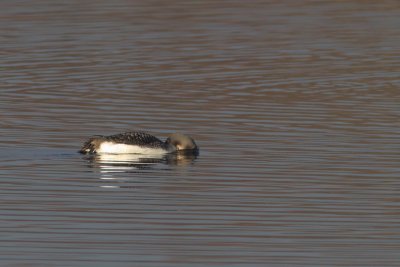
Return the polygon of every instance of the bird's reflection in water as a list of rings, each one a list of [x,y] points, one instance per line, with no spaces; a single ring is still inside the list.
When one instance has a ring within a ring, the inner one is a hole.
[[[176,166],[185,167],[193,164],[198,155],[198,154],[178,152],[180,153],[175,153],[160,155],[125,154],[96,154],[83,157],[88,161],[88,166],[99,171],[101,180],[108,183],[100,186],[104,188],[125,188],[132,187],[132,185],[123,185],[121,184],[115,185],[114,182],[123,183],[130,183],[134,182],[136,176],[133,176],[129,174],[165,170],[169,170]]]

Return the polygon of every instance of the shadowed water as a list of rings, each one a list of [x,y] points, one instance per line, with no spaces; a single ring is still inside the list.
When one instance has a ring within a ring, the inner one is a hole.
[[[2,1],[0,11],[1,84],[0,91],[0,266],[366,266],[400,266],[400,179],[400,103],[400,29],[400,7],[396,1],[361,2],[357,1],[322,2],[314,1],[202,1],[198,2],[176,1],[59,2],[40,0],[28,2]],[[156,157],[137,155],[83,155],[76,153],[84,141],[93,134],[108,135],[130,130],[148,131],[163,140],[172,132],[182,132],[192,136],[200,148],[200,155],[167,155]]]

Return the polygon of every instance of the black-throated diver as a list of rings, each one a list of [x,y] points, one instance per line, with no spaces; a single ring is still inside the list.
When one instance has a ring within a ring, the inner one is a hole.
[[[144,132],[126,132],[124,133],[107,136],[94,136],[84,143],[79,152],[85,154],[101,153],[124,154],[130,153],[141,154],[162,154],[179,151],[198,153],[198,147],[192,138],[183,134],[177,133],[171,134],[164,143],[161,140],[154,136]]]

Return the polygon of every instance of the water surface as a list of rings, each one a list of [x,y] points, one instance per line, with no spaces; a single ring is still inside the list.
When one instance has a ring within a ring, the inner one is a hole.
[[[204,1],[198,2],[176,1],[59,2],[39,0],[31,2],[3,1],[0,5],[1,90],[0,95],[0,264],[6,266],[251,266],[400,266],[399,159],[400,15],[397,1],[364,2],[284,1]],[[85,139],[94,134],[113,134],[130,130],[145,130],[164,140],[169,133],[179,131],[191,135],[200,147],[200,156],[148,158],[134,155],[120,157],[106,156],[87,157],[76,153]]]

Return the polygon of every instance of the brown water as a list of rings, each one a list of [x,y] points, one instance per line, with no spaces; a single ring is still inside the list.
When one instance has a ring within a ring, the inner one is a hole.
[[[1,91],[0,96],[0,266],[6,266],[378,266],[400,266],[400,74],[400,6],[398,1],[39,1],[1,1],[0,8]],[[163,139],[171,132],[180,131],[190,134],[201,148],[199,158],[175,157],[145,159],[134,156],[88,158],[76,153],[83,141],[93,134],[112,134],[128,130],[145,130]]]

